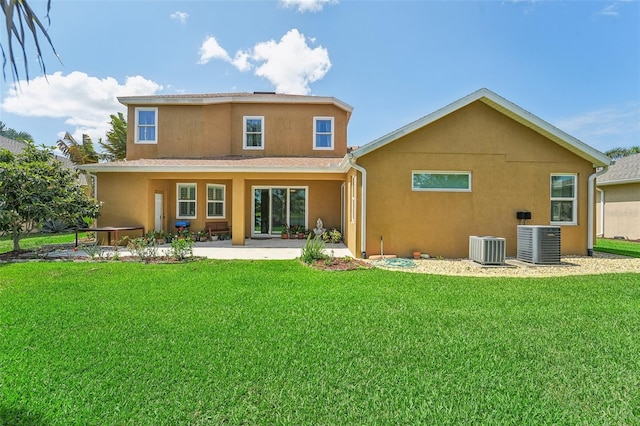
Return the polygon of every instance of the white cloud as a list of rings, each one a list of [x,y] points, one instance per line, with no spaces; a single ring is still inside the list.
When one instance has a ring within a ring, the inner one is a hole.
[[[280,0],[280,3],[284,6],[288,8],[297,8],[298,12],[302,13],[307,12],[317,12],[322,10],[325,5],[336,4],[338,3],[338,0]]]
[[[200,64],[204,64],[208,63],[212,59],[221,59],[228,62],[231,62],[231,59],[226,50],[221,47],[215,37],[210,36],[205,39],[199,50],[200,58],[198,62]]]
[[[170,14],[170,18],[178,21],[184,25],[189,17],[189,14],[185,12],[177,11]]]
[[[109,77],[102,79],[90,76],[85,73],[76,71],[67,75],[57,72],[46,77],[37,77],[28,83],[21,82],[21,87],[10,89],[0,108],[5,111],[23,116],[63,119],[67,125],[75,127],[75,131],[70,131],[79,141],[83,132],[90,135],[94,141],[105,137],[105,133],[109,128],[109,115],[119,112],[126,113],[126,108],[116,100],[118,96],[152,95],[163,88],[156,83],[141,76],[127,77],[124,84],[120,84],[116,79]],[[63,130],[58,136],[64,134]]]
[[[309,84],[323,78],[331,67],[328,51],[321,46],[310,48],[307,44],[306,37],[296,29],[292,29],[277,42],[272,40],[255,45],[253,49],[252,60],[263,63],[256,69],[255,74],[266,78],[274,84],[278,92],[294,94],[308,94],[310,90]]]
[[[637,101],[614,106],[595,111],[591,111],[580,115],[563,119],[555,123],[557,127],[601,151],[605,151],[614,147],[625,147],[637,145],[640,132],[640,105]]]
[[[232,60],[224,48],[219,45],[215,37],[208,37],[200,48],[200,59],[198,63],[205,64],[212,59],[220,59],[233,65],[240,71],[244,72],[255,68],[255,75],[268,79],[276,88],[277,92],[292,94],[306,94],[310,92],[309,84],[321,79],[325,76],[331,67],[328,50],[321,46],[311,48],[307,43],[307,38],[296,29],[292,29],[283,36],[279,41],[271,40],[256,44],[253,48],[246,51],[238,50]],[[309,39],[313,44],[315,39]]]

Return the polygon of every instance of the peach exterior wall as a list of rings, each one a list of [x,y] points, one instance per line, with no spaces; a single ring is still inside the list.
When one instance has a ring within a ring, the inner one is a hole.
[[[594,172],[591,164],[479,101],[468,106],[358,159],[358,163],[367,170],[367,255],[380,254],[380,236],[384,238],[384,253],[410,257],[412,250],[449,258],[468,257],[468,239],[470,235],[489,235],[506,238],[507,256],[516,256],[517,211],[530,211],[533,217],[527,224],[550,225],[550,174],[555,173],[576,173],[578,177],[578,226],[562,226],[562,253],[585,255],[587,251],[587,200],[588,176]],[[472,192],[438,192],[412,191],[412,170],[451,171],[472,171]]]
[[[127,159],[132,160],[143,158],[208,158],[227,155],[262,156],[341,156],[346,154],[348,113],[334,105],[314,104],[260,104],[229,103],[212,105],[167,105],[158,107],[158,144],[135,144],[135,105],[128,106],[128,126]],[[243,116],[264,116],[264,150],[243,150]],[[334,150],[313,150],[314,133],[313,117],[334,117]]]
[[[632,184],[607,185],[599,187],[604,193],[604,222],[601,221],[601,206],[599,203],[596,209],[597,213],[598,233],[603,232],[604,238],[610,238],[621,236],[631,240],[640,240],[640,183],[630,183]],[[603,222],[604,229],[599,228]],[[602,202],[598,196],[598,203]]]
[[[98,221],[98,226],[144,226],[147,231],[154,228],[155,193],[163,193],[165,214],[163,230],[174,231],[177,207],[176,195],[178,183],[197,183],[197,219],[190,219],[191,229],[198,230],[203,229],[206,221],[226,220],[235,230],[238,224],[234,224],[232,219],[233,201],[233,179],[244,179],[244,236],[251,237],[251,222],[252,186],[308,186],[308,227],[313,228],[318,217],[321,217],[326,227],[340,227],[340,187],[344,178],[344,174],[230,174],[216,174],[194,173],[190,174],[166,173],[99,173],[98,178],[98,199],[104,203]],[[226,188],[226,213],[224,219],[206,219],[206,184],[224,184]]]

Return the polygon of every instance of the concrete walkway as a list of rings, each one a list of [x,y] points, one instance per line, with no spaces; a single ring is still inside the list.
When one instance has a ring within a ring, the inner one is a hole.
[[[300,257],[302,247],[304,247],[306,240],[289,239],[285,240],[278,238],[269,238],[265,239],[245,239],[245,246],[233,246],[230,240],[210,242],[196,242],[193,251],[194,256],[216,259],[272,260],[281,260],[294,259]],[[325,252],[330,255],[337,257],[353,256],[349,249],[342,243],[334,244],[328,242],[325,246]],[[131,252],[124,247],[118,249],[119,256],[130,256]],[[161,254],[167,253],[170,248],[170,244],[165,244],[158,247]],[[108,255],[113,252],[112,248],[104,246],[103,251],[104,255]],[[74,254],[84,256],[86,254],[80,246]]]

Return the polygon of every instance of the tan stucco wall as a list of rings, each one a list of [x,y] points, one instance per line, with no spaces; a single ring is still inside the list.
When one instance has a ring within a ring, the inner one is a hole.
[[[165,105],[158,107],[158,144],[135,144],[135,105],[128,106],[128,127],[127,160],[133,160],[143,158],[206,158],[227,155],[262,156],[341,156],[346,154],[348,113],[334,105],[312,104],[228,104],[215,105]],[[243,150],[243,116],[264,116],[264,150]],[[334,150],[313,150],[313,117],[334,117]]]
[[[632,184],[607,185],[599,187],[604,193],[604,224],[601,220],[601,204],[598,204],[597,213],[598,233],[604,231],[604,238],[623,237],[633,240],[640,240],[640,183],[630,183]],[[598,203],[602,202],[598,196]],[[602,224],[604,229],[599,229]]]
[[[562,254],[586,254],[587,242],[587,179],[593,171],[592,165],[535,132],[519,124],[480,102],[476,102],[433,123],[362,157],[357,160],[367,171],[367,255],[380,254],[380,237],[384,237],[384,253],[409,257],[414,249],[434,256],[468,257],[468,236],[473,235],[491,235],[507,238],[507,256],[516,255],[516,211],[530,211],[533,217],[527,224],[550,225],[550,173],[576,173],[578,177],[578,226],[562,226]],[[472,192],[436,192],[412,191],[412,170],[451,171],[472,171]]]
[[[244,237],[251,237],[252,186],[301,186],[308,187],[308,228],[313,228],[318,217],[322,218],[326,227],[340,227],[341,220],[340,209],[340,187],[344,178],[344,174],[251,174],[223,173],[217,174],[195,173],[188,174],[168,173],[99,173],[98,178],[98,198],[103,204],[97,226],[120,226],[129,225],[144,226],[147,231],[154,228],[154,193],[162,193],[164,197],[164,229],[173,232],[176,219],[177,205],[177,183],[197,183],[197,218],[189,219],[192,230],[201,230],[208,221],[226,220],[233,228],[234,234],[238,230],[244,229]],[[222,184],[226,186],[225,219],[206,219],[206,190],[207,184]],[[233,190],[234,179],[244,187],[243,224],[234,223],[232,212],[234,207]]]

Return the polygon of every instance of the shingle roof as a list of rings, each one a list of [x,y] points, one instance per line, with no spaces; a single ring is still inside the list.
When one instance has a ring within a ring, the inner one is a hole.
[[[23,151],[25,145],[23,142],[17,141],[7,138],[3,136],[0,136],[0,148],[2,148],[6,149],[14,154],[17,154]]]
[[[597,177],[597,185],[607,185],[625,183],[631,183],[640,182],[640,154],[635,154],[615,160],[615,164],[611,165],[605,173]]]
[[[344,157],[259,157],[225,156],[216,158],[198,159],[143,159],[128,161],[110,162],[80,166],[79,168],[92,172],[171,172],[175,171],[186,172],[299,172],[333,173],[342,171],[340,165]]]

